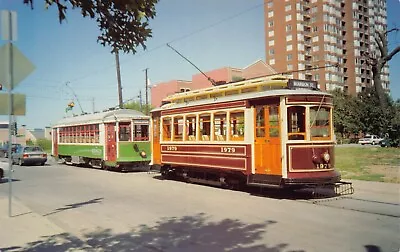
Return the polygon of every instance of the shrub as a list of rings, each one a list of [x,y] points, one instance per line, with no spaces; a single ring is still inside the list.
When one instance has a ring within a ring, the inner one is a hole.
[[[41,147],[45,152],[50,152],[51,150],[52,143],[51,140],[45,139],[37,139],[36,141],[36,145]]]

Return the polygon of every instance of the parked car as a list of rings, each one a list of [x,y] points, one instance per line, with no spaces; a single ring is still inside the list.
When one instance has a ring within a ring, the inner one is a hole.
[[[47,153],[45,153],[41,147],[37,146],[26,146],[24,147],[22,146],[18,148],[17,149],[12,155],[12,161],[14,165],[16,163],[21,166],[28,163],[33,164],[37,164],[44,165],[47,161]]]
[[[396,141],[392,139],[388,138],[385,138],[381,140],[379,144],[380,144],[381,147],[399,147],[399,145],[398,141]]]
[[[380,144],[380,143],[383,139],[375,135],[370,135],[368,134],[363,137],[365,138],[360,138],[358,142],[358,143],[362,145],[366,144],[377,145],[375,144]]]
[[[9,167],[8,163],[4,162],[0,162],[0,181],[1,181],[3,177],[4,179],[4,176],[8,176],[9,171]]]
[[[8,143],[7,143],[3,145],[2,145],[0,149],[0,157],[3,157],[7,158],[8,156]],[[11,151],[13,152],[17,151],[15,150],[23,145],[20,144],[12,144],[12,148]]]

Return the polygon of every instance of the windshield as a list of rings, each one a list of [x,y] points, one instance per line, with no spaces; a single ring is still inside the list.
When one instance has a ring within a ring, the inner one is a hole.
[[[310,137],[312,141],[313,140],[329,140],[331,137],[332,122],[331,121],[331,108],[329,107],[312,106],[308,108],[304,106],[291,106],[293,107],[288,107],[287,111],[288,120],[287,118],[288,136],[288,140],[305,140]],[[308,114],[308,122],[306,122],[306,114]],[[306,128],[306,124],[310,126],[307,126],[307,131]]]
[[[29,146],[31,147],[25,147],[24,150],[26,152],[31,152],[44,151],[39,147],[33,147]]]
[[[330,131],[331,133],[330,126],[330,108],[326,107],[320,107],[316,106],[310,108],[311,138],[312,140],[330,138]]]

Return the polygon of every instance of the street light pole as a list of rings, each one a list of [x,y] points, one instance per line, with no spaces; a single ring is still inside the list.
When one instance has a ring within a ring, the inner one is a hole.
[[[123,108],[122,90],[121,80],[120,69],[119,54],[118,49],[115,49],[115,54],[116,66],[117,74],[118,90],[119,108]]]
[[[148,115],[148,111],[149,113],[148,108],[149,104],[148,103],[148,69],[150,68],[146,68],[145,70],[144,68],[145,74],[145,79],[146,77],[145,81],[146,85],[145,83],[145,114]]]

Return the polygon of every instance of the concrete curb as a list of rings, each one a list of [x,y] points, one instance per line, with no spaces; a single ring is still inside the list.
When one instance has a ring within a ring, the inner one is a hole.
[[[11,247],[25,246],[28,243],[37,241],[45,237],[65,233],[65,231],[44,217],[32,211],[15,198],[12,199],[12,217],[8,216],[9,203],[8,198],[3,195],[0,195],[0,248]]]

